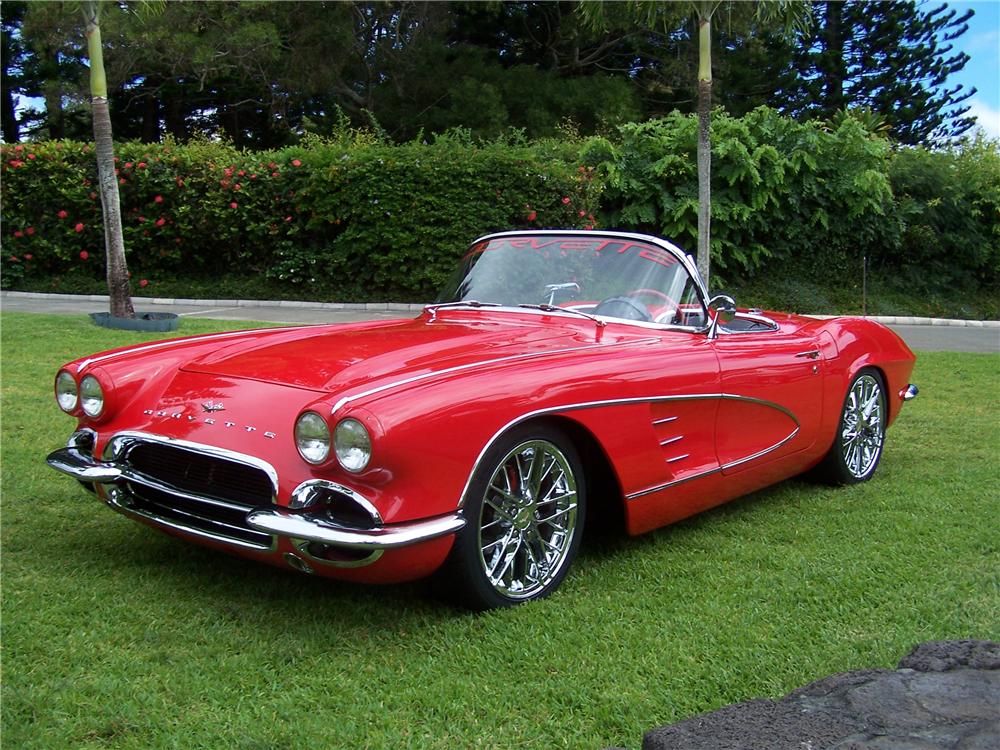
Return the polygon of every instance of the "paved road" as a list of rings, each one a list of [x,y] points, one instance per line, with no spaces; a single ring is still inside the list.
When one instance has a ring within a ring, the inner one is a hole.
[[[153,303],[137,298],[136,305],[139,311],[174,312],[185,317],[199,317],[228,320],[264,321],[282,323],[338,323],[414,316],[420,305],[387,305],[334,305],[321,306],[299,303],[212,301],[181,300],[169,303]],[[926,325],[889,324],[916,351],[955,351],[989,353],[1000,353],[1000,328],[953,325]],[[78,315],[107,310],[107,301],[64,295],[54,298],[4,293],[0,305],[1,310],[40,313]]]

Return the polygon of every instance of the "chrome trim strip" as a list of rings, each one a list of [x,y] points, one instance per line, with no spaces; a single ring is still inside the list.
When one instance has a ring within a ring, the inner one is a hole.
[[[318,479],[305,481],[293,490],[288,508],[299,509],[310,507],[314,501],[311,496],[316,488],[322,488],[348,496],[370,514],[376,526],[382,526],[384,522],[380,513],[377,509],[369,500],[359,493],[345,486],[328,480]]]
[[[151,489],[192,501],[236,511],[249,511],[253,506],[248,504],[240,504],[202,495],[196,495],[177,488],[172,485],[151,478],[127,468],[122,471],[121,480],[128,483],[147,487]]]
[[[461,515],[453,514],[425,520],[389,525],[369,530],[353,529],[336,525],[331,522],[301,514],[293,514],[281,507],[256,509],[247,516],[247,523],[257,530],[275,535],[318,542],[353,549],[386,550],[412,545],[457,532],[464,527],[466,521]]]
[[[908,384],[907,388],[902,391],[900,395],[903,401],[910,401],[916,398],[919,392],[918,387],[914,384]]]
[[[86,482],[111,483],[115,482],[122,478],[124,472],[119,467],[97,461],[90,456],[82,452],[77,447],[67,447],[54,451],[48,455],[46,462],[50,467],[75,479]]]
[[[113,509],[129,517],[147,519],[158,525],[170,528],[184,533],[222,543],[262,552],[273,551],[276,547],[276,540],[272,536],[270,545],[261,545],[226,536],[213,534],[206,531],[177,523],[165,518],[129,507],[121,502],[121,496],[127,494],[122,488],[110,488],[105,495],[105,503]]]
[[[353,568],[364,567],[372,564],[381,558],[384,554],[384,550],[374,550],[368,555],[362,558],[355,560],[333,560],[317,557],[309,552],[309,545],[316,543],[309,540],[296,539],[292,538],[290,541],[300,553],[311,561],[320,565],[337,568]]]
[[[794,431],[787,439],[767,450],[773,450],[794,436],[800,430],[801,424],[793,412],[780,404],[757,398],[725,393],[707,393],[703,394],[686,394],[615,399],[569,404],[544,408],[528,412],[510,421],[497,430],[480,452],[475,462],[464,487],[457,508],[463,508],[472,480],[486,453],[499,437],[515,425],[541,415],[609,406],[642,403],[662,403],[676,401],[709,400],[716,399],[735,400],[758,404],[778,410],[793,420],[796,426]],[[698,477],[691,477],[685,479],[628,495],[627,500],[683,481],[687,481]],[[759,457],[762,453],[741,460],[749,460]],[[721,470],[712,469],[710,473]]]
[[[680,435],[675,437],[669,438],[660,442],[661,447],[666,446],[679,441],[683,439],[685,435]]]
[[[625,500],[629,501],[682,484],[698,479],[713,475],[756,459],[776,450],[796,436],[801,428],[797,426],[791,434],[776,444],[752,455],[696,474],[661,484],[627,495]],[[686,457],[682,456],[675,460]]]
[[[770,330],[763,331],[759,330],[729,330],[723,325],[719,326],[719,332],[723,335],[763,334],[777,332],[780,327],[775,321],[761,314],[744,313],[736,312],[735,319],[749,320],[769,326]]]
[[[653,426],[657,425],[669,423],[677,420],[679,418],[676,416],[672,416],[664,418],[660,419],[654,420],[652,422]]]
[[[685,459],[690,457],[690,454],[682,454],[671,458],[666,459],[666,463],[671,464]]]
[[[464,364],[416,375],[376,387],[357,394],[341,397],[334,405],[331,410],[331,416],[335,414],[346,405],[356,400],[427,379],[479,367],[483,367],[506,362],[601,348],[619,347],[643,344],[655,343],[657,338],[649,338],[630,341],[590,344],[584,346],[514,355]]]
[[[137,431],[126,431],[115,434],[105,447],[104,459],[113,458],[117,460],[127,460],[127,453],[139,443],[146,442],[161,444],[246,465],[264,472],[269,478],[272,488],[272,500],[276,497],[278,489],[278,474],[271,464],[257,457],[214,446]]]

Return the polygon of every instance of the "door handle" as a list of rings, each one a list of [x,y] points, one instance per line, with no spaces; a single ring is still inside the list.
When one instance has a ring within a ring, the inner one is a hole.
[[[810,351],[801,352],[795,355],[796,358],[806,358],[815,360],[820,356],[820,352],[817,350],[808,350]]]

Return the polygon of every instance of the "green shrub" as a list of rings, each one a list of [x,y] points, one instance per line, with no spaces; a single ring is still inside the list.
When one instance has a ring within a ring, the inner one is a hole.
[[[728,278],[752,276],[770,263],[791,261],[811,273],[842,272],[862,250],[897,242],[898,226],[892,215],[892,195],[886,171],[889,143],[868,133],[855,119],[847,118],[831,133],[816,123],[800,123],[760,107],[742,118],[733,118],[718,110],[712,117],[712,266]],[[670,237],[691,252],[696,248],[698,200],[696,157],[697,118],[675,112],[665,118],[620,127],[620,143],[593,138],[584,149],[582,160],[597,167],[607,181],[601,210],[604,224],[636,228]]]
[[[307,139],[306,144],[272,152],[246,152],[222,143],[195,141],[185,145],[124,143],[116,148],[125,244],[134,280],[187,275],[260,275],[301,289],[301,296],[317,299],[430,299],[472,238],[489,231],[529,226],[584,226],[592,223],[599,192],[590,173],[575,161],[576,147],[562,142],[478,144],[458,133],[432,142],[390,146],[357,132],[350,137],[331,140]],[[47,142],[3,147],[4,227],[3,286],[9,287],[28,277],[46,277],[87,269],[97,278],[103,277],[103,240],[94,158],[89,144]]]

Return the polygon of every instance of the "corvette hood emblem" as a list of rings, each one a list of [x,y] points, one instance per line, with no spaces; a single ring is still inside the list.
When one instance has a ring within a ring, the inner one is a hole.
[[[224,404],[220,402],[216,403],[210,400],[201,404],[203,411],[210,413],[226,410]]]

